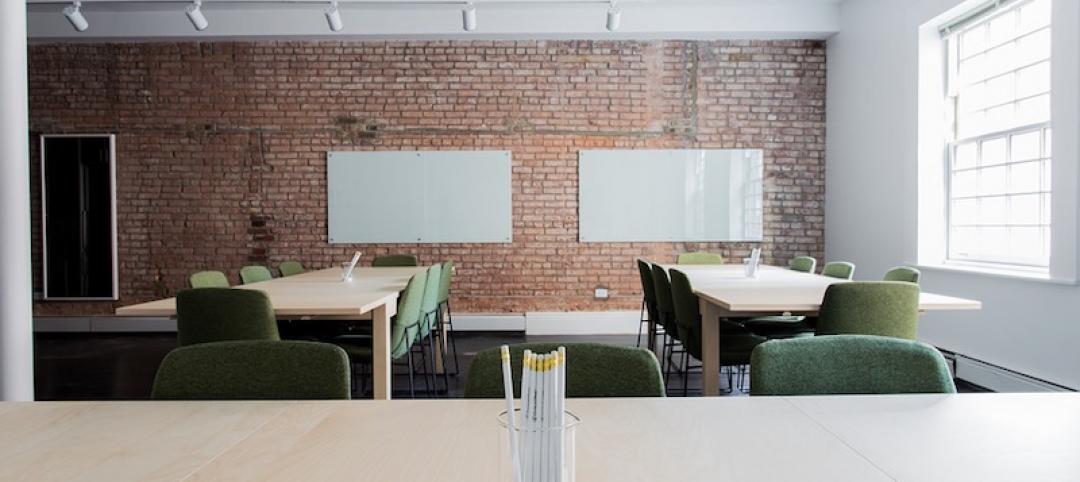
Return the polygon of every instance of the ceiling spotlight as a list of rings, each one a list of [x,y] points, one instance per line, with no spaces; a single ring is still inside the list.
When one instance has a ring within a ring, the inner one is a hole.
[[[186,8],[186,14],[196,30],[201,31],[205,30],[209,25],[207,20],[201,11],[202,0],[194,0],[193,3]]]
[[[324,11],[330,30],[336,32],[342,30],[343,24],[341,16],[338,8],[338,4],[337,0],[330,1],[330,6]]]
[[[81,5],[81,1],[75,1],[73,4],[63,9],[63,13],[74,29],[80,32],[87,30],[89,26],[88,22],[80,11]]]
[[[617,8],[614,0],[611,3],[607,13],[606,28],[609,31],[614,31],[618,29],[620,25],[621,19],[621,11]]]
[[[472,2],[467,2],[465,7],[462,11],[463,19],[463,27],[465,31],[474,31],[477,25],[476,10]]]

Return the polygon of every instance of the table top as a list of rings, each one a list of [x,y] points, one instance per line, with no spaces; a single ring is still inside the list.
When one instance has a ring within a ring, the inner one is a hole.
[[[307,272],[289,277],[276,278],[268,281],[237,286],[233,288],[261,290],[267,293],[278,316],[361,316],[397,297],[399,291],[403,290],[412,275],[424,271],[427,267],[357,267],[353,272],[352,280],[345,282],[341,281],[342,267]],[[117,316],[176,316],[175,297],[117,308]]]
[[[730,312],[749,313],[793,313],[812,314],[818,311],[825,292],[829,285],[848,281],[834,278],[771,266],[762,266],[755,278],[746,278],[743,265],[662,265],[667,269],[678,269],[684,272],[690,280],[696,294]],[[973,300],[925,292],[921,292],[919,310],[981,310],[981,302]]]
[[[657,399],[571,399],[566,406],[583,419],[576,436],[577,479],[584,481],[826,480],[831,481],[915,480],[1072,480],[1080,470],[1080,393],[867,396],[679,398]],[[502,481],[508,473],[504,434],[494,420],[504,406],[502,400],[418,400],[414,401],[60,402],[0,403],[0,479],[116,481],[135,480],[271,480]]]

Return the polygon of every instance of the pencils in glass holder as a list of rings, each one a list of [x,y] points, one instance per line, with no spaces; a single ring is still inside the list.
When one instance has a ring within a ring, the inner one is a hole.
[[[507,415],[507,423],[509,438],[509,442],[514,478],[514,482],[522,482],[520,461],[517,436],[514,417],[515,415],[512,371],[511,367],[509,347],[504,344],[501,348],[502,367]]]
[[[561,482],[566,480],[563,469],[566,459],[566,451],[564,431],[565,421],[565,410],[566,356],[564,347],[546,354],[538,354],[525,349],[522,356],[521,397],[521,415],[518,428],[519,436],[515,433],[515,424],[513,416],[513,386],[508,345],[502,348],[504,388],[508,417],[509,440],[512,456],[515,482]]]

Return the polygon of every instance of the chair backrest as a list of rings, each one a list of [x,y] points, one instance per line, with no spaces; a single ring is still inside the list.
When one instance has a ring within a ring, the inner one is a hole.
[[[251,266],[245,266],[240,269],[240,277],[243,284],[248,284],[272,280],[272,275],[269,269],[265,266],[253,265]]]
[[[681,342],[688,353],[698,359],[702,359],[701,344],[701,326],[702,322],[698,298],[693,292],[691,284],[687,276],[682,271],[675,269],[669,270],[671,290],[676,322]]]
[[[176,298],[177,324],[177,339],[180,346],[212,342],[235,340],[280,340],[273,307],[267,295],[262,291],[243,289],[217,288],[202,288],[181,291]]]
[[[192,288],[227,288],[230,286],[227,278],[224,273],[217,271],[201,271],[190,275],[189,282]]]
[[[846,262],[828,262],[823,267],[821,275],[836,278],[850,280],[853,278],[855,267],[854,263]]]
[[[593,343],[533,343],[511,345],[510,350],[515,396],[520,396],[520,378],[523,350],[528,349],[537,353],[548,353],[563,345],[566,349],[566,397],[663,397],[665,393],[664,383],[656,356],[646,349]],[[500,348],[496,347],[478,352],[470,365],[465,390],[465,398],[502,398],[504,394]]]
[[[387,255],[377,256],[373,259],[372,266],[375,267],[414,267],[419,265],[417,257],[415,255],[407,254],[396,254],[394,255]]]
[[[228,341],[188,346],[175,349],[164,358],[157,372],[152,389],[152,398],[182,400],[307,399],[350,399],[350,364],[347,353],[336,345],[301,341]]]
[[[800,256],[792,258],[789,262],[789,268],[794,271],[809,273],[813,273],[816,267],[817,262],[815,258],[807,256]]]
[[[448,301],[452,279],[454,272],[454,266],[453,262],[448,260],[442,263],[442,268],[438,293],[438,302],[440,305]]]
[[[401,294],[398,301],[397,313],[394,317],[391,332],[391,357],[397,359],[407,354],[410,348],[418,339],[420,332],[421,309],[428,276],[427,272],[416,273],[411,277],[405,289]]]
[[[751,394],[758,395],[892,394],[919,393],[955,393],[955,386],[943,357],[934,347],[920,342],[884,337],[861,335],[838,335],[834,336],[799,338],[769,341],[756,347],[751,355]]]
[[[650,263],[639,259],[636,261],[639,273],[640,280],[643,291],[643,297],[648,315],[650,320],[658,322],[659,318],[657,307],[657,302],[655,288]]]
[[[669,335],[678,338],[678,329],[675,323],[675,316],[670,283],[667,271],[661,265],[653,264],[651,268],[658,315],[657,320]]]
[[[723,258],[720,254],[705,252],[690,252],[678,254],[676,264],[685,265],[722,264],[724,263]]]
[[[917,334],[919,297],[920,293],[918,285],[904,282],[866,281],[834,284],[827,288],[819,311],[816,329],[817,335],[848,334],[857,334],[886,336],[914,340]]]
[[[421,302],[421,315],[422,319],[420,335],[422,337],[427,335],[435,321],[434,317],[439,306],[438,296],[441,280],[442,264],[434,264],[427,269],[426,274],[425,288],[423,294]]]
[[[304,273],[305,269],[301,263],[297,261],[283,261],[279,266],[279,270],[283,277],[291,276]]]
[[[918,283],[920,278],[921,272],[917,269],[905,266],[899,266],[901,267],[896,267],[886,272],[883,278],[884,281],[900,281],[914,283]]]

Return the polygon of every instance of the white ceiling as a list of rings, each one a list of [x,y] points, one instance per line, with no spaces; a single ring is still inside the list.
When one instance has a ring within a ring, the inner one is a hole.
[[[28,34],[34,42],[181,39],[558,39],[698,39],[721,38],[761,39],[794,38],[825,39],[836,32],[839,24],[839,0],[626,0],[618,2],[622,26],[614,33],[604,29],[608,5],[604,0],[585,3],[574,0],[475,0],[478,28],[473,32],[463,32],[461,9],[464,1],[430,0],[423,4],[402,0],[339,0],[344,29],[338,33],[329,31],[323,12],[329,1],[297,0],[286,2],[251,0],[204,0],[202,9],[211,26],[204,31],[196,32],[183,12],[189,2],[172,0],[83,0],[82,12],[91,26],[84,32],[75,31],[60,12],[68,4],[53,0],[28,0]]]

